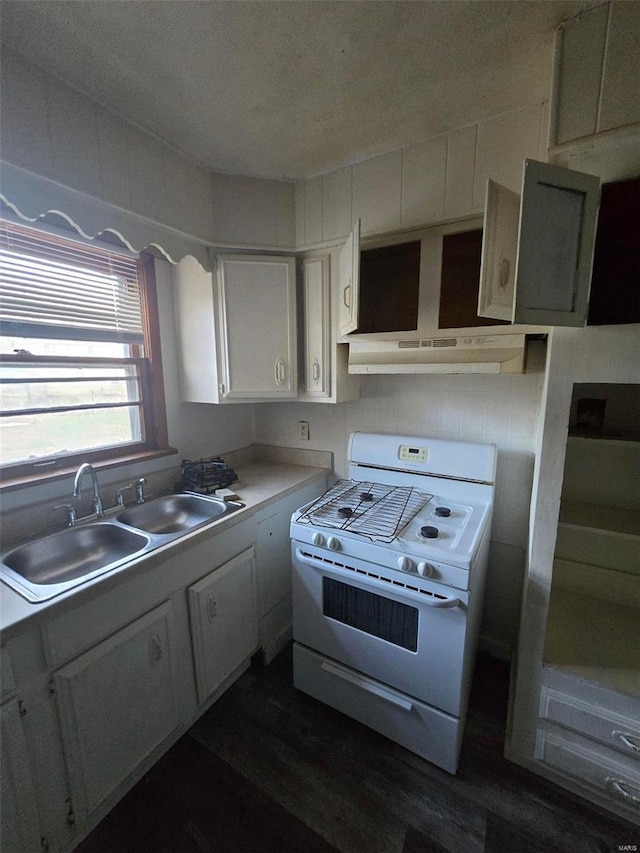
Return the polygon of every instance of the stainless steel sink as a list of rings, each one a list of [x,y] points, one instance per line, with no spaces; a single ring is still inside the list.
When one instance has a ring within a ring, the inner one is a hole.
[[[79,579],[83,581],[111,570],[145,551],[150,543],[150,537],[141,532],[136,532],[120,525],[103,522],[74,527],[16,547],[5,555],[0,570],[2,579],[19,592],[34,601],[46,600],[77,584]]]
[[[191,494],[173,494],[154,499],[127,509],[117,517],[119,522],[152,534],[173,534],[186,532],[198,526],[212,521],[241,508],[241,504],[230,504],[217,498]]]
[[[172,494],[124,509],[114,520],[79,524],[57,533],[25,543],[7,552],[0,563],[0,579],[29,601],[38,602],[50,599],[94,578],[125,567],[129,563],[200,526],[211,523],[243,507],[241,503],[228,503],[220,499],[194,494]]]

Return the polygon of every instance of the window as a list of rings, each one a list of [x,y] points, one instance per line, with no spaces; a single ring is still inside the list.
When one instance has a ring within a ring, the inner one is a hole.
[[[167,449],[167,439],[153,258],[96,246],[0,220],[0,425],[2,432],[0,459],[2,479],[28,478],[74,466],[81,461],[113,460]]]

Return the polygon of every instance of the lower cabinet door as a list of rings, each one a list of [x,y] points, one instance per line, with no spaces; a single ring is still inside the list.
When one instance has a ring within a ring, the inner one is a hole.
[[[80,825],[147,758],[178,725],[176,689],[172,659],[174,632],[170,602],[166,602],[138,619],[58,670],[53,677],[59,706],[64,750],[70,779],[73,807]]]
[[[191,625],[199,703],[204,703],[231,673],[257,649],[258,635],[255,588],[255,552],[251,547],[206,576],[188,589]]]
[[[2,795],[0,849],[5,853],[42,853],[39,819],[18,699],[14,698],[2,705],[1,712],[1,743],[0,790]]]

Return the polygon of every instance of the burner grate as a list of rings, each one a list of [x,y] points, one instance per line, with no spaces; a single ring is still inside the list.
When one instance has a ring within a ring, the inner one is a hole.
[[[389,544],[431,499],[432,495],[421,492],[412,487],[402,486],[394,487],[372,482],[340,480],[305,510],[297,520],[303,523],[346,531],[368,537],[372,540]]]

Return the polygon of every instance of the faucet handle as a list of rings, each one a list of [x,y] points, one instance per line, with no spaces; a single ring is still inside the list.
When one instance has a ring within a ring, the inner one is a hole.
[[[127,490],[135,488],[134,487],[133,483],[130,483],[125,486],[121,487],[116,494],[116,505],[123,507],[125,506],[124,494]]]
[[[63,508],[67,510],[68,522],[68,526],[73,527],[76,523],[77,519],[77,515],[76,508],[72,504],[66,503],[54,505],[52,510],[55,510]]]
[[[143,503],[145,499],[144,491],[144,487],[148,480],[144,477],[140,477],[136,482],[135,486],[137,503]]]

